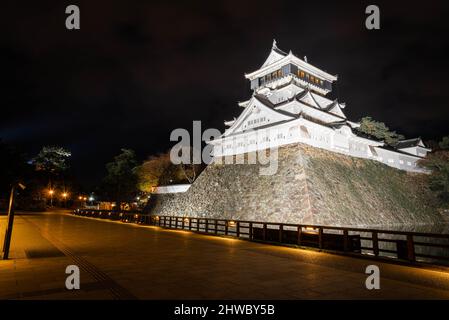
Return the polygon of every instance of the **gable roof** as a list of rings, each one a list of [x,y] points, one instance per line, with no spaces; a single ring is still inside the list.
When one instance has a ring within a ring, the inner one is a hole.
[[[267,98],[262,95],[253,95],[248,105],[240,115],[225,132],[222,136],[227,136],[232,135],[235,131],[249,115],[253,112],[253,108],[248,107],[257,103],[257,107],[263,108],[267,112],[271,114],[276,115],[282,121],[288,120],[292,120],[296,118],[296,116],[288,112],[282,110],[278,110],[274,109],[274,105]]]
[[[337,100],[334,100],[332,103],[322,108],[324,110],[337,115],[341,117],[346,118],[342,110],[345,106],[344,104],[340,104]]]
[[[394,152],[403,155],[416,158],[422,159],[424,157],[421,157],[421,156],[406,152],[403,151],[394,147],[390,146],[386,144],[384,145],[377,148],[379,148],[392,152]]]
[[[296,94],[296,99],[299,101],[312,106],[319,109],[323,109],[322,108],[310,91],[309,88],[306,88],[306,89],[297,95]]]
[[[252,80],[258,77],[262,74],[281,67],[285,64],[290,63],[297,65],[301,69],[307,72],[325,80],[332,82],[337,80],[337,75],[332,75],[325,71],[319,68],[296,56],[290,50],[288,54],[276,47],[276,43],[274,40],[273,46],[268,57],[264,63],[261,68],[250,73],[245,74],[245,78]]]
[[[419,137],[417,138],[416,138],[404,140],[399,141],[395,146],[395,148],[400,149],[414,147],[420,146],[421,147],[426,148],[426,147],[422,141],[423,140]]]
[[[262,68],[267,66],[275,62],[280,60],[286,56],[288,54],[278,48],[274,39],[273,42],[272,48],[269,55],[262,66]]]

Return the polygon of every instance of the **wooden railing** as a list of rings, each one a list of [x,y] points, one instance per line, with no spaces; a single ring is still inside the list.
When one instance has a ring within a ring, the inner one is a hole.
[[[312,247],[323,250],[351,255],[368,256],[375,258],[390,259],[405,261],[413,263],[420,262],[436,264],[449,265],[449,234],[439,234],[359,228],[277,223],[192,217],[147,215],[139,212],[78,209],[74,211],[75,215],[107,219],[125,222],[135,223],[216,235],[235,237],[253,241],[259,241],[307,247]]]

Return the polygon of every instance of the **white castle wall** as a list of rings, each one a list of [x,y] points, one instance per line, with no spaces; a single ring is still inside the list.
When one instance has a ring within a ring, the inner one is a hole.
[[[344,126],[339,129],[335,129],[318,124],[302,118],[295,120],[265,128],[254,130],[250,130],[211,142],[214,146],[213,155],[217,157],[234,155],[271,148],[275,148],[294,143],[303,143],[315,147],[359,158],[372,159],[383,163],[392,167],[407,171],[418,172],[425,172],[427,171],[417,165],[419,158],[374,146],[372,146],[372,141],[354,135],[349,127]]]

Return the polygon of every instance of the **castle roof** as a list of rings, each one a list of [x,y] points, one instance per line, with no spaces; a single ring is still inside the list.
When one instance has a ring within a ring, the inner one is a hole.
[[[404,140],[398,141],[394,148],[401,149],[419,146],[425,148],[425,146],[420,137],[416,138]]]
[[[273,45],[269,55],[262,66],[262,67],[255,71],[245,75],[246,78],[252,80],[260,76],[261,75],[271,71],[271,69],[280,67],[289,63],[292,63],[300,68],[305,71],[315,75],[330,82],[337,81],[337,75],[332,75],[323,70],[316,67],[304,60],[296,56],[290,51],[288,54],[277,47],[276,41],[273,41]]]
[[[408,156],[416,158],[423,159],[424,157],[410,153],[402,151],[402,150],[395,148],[397,147],[390,146],[386,144],[383,144],[385,145],[379,147],[379,148],[393,152]]]
[[[270,65],[275,62],[280,60],[286,56],[288,54],[278,48],[276,44],[276,40],[273,40],[273,43],[272,48],[269,55],[264,63],[261,68]]]

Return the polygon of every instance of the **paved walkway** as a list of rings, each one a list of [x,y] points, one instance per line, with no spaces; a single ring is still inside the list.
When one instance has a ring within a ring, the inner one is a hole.
[[[449,299],[449,270],[440,271],[396,265],[334,255],[312,251],[254,243],[240,240],[196,234],[184,231],[166,230],[156,227],[149,227],[77,217],[59,213],[39,213],[16,215],[12,243],[11,260],[5,261],[0,260],[0,299],[208,299],[417,299],[436,298]],[[81,290],[65,290],[65,267],[72,264],[79,265],[81,272]],[[379,265],[381,272],[381,290],[370,290],[365,289],[365,267],[370,264]],[[7,217],[0,216],[0,235],[2,240]]]

